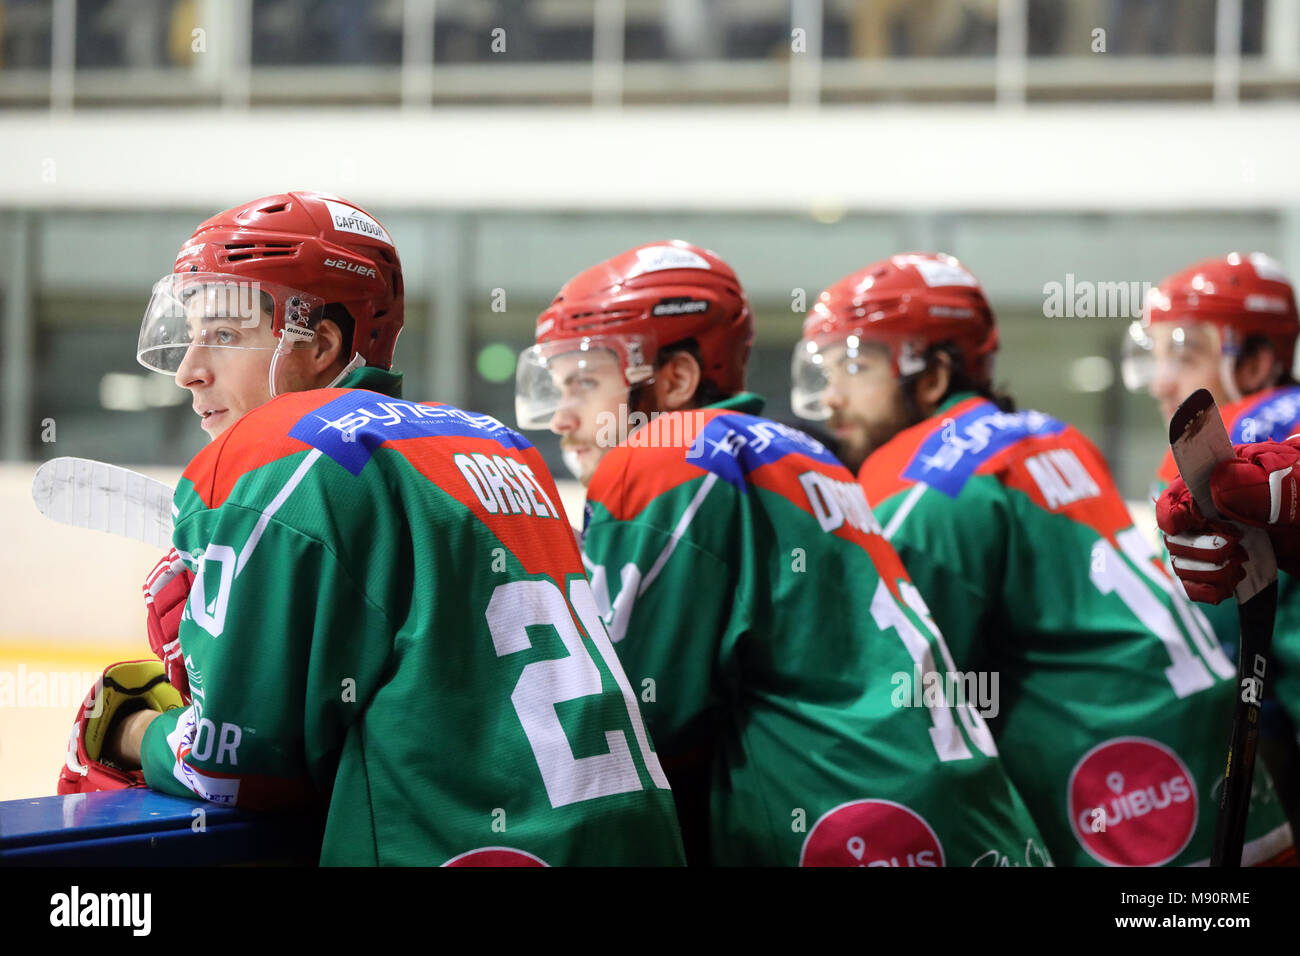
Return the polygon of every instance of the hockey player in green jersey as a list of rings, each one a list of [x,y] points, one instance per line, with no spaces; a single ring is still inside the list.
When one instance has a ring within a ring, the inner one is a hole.
[[[1141,321],[1133,323],[1125,340],[1124,383],[1133,391],[1146,390],[1159,405],[1163,422],[1168,423],[1179,403],[1198,388],[1207,388],[1216,399],[1233,444],[1283,441],[1300,430],[1300,386],[1291,374],[1300,319],[1291,281],[1279,263],[1263,253],[1234,253],[1193,263],[1162,280],[1149,296]],[[1280,575],[1271,678],[1262,710],[1260,753],[1270,768],[1294,827],[1300,820],[1300,750],[1296,728],[1300,723],[1300,582],[1285,569]],[[1235,600],[1202,607],[1229,655],[1235,656],[1239,623]],[[1158,471],[1156,495],[1179,477],[1171,454],[1166,452]],[[1188,593],[1198,601],[1205,598],[1191,584]]]
[[[807,434],[758,416],[762,399],[743,391],[753,318],[734,271],[713,253],[679,240],[635,247],[572,278],[538,320],[535,346],[521,354],[517,376],[518,424],[557,432],[567,464],[587,487],[583,551],[598,605],[642,706],[676,796],[689,860],[713,864],[899,866],[1044,864],[1050,861],[1022,801],[1009,783],[981,714],[941,693],[914,701],[899,694],[896,680],[947,659],[946,645],[849,473]]]
[[[1098,450],[1072,426],[1037,411],[1019,411],[990,388],[997,333],[992,312],[975,277],[951,256],[914,252],[876,262],[837,281],[818,297],[794,352],[792,398],[797,413],[826,420],[892,542],[949,642],[958,685],[971,689],[986,681],[1000,690],[989,725],[1015,785],[1024,795],[1058,865],[1182,865],[1208,860],[1232,704],[1234,670],[1202,616],[1168,577],[1132,521]],[[1292,837],[1269,779],[1261,773],[1250,819],[1246,863],[1294,860]]]
[[[157,661],[118,665],[106,671],[100,705],[79,715],[61,791],[143,783],[164,792],[252,808],[327,808],[321,863],[466,865],[675,864],[684,861],[672,798],[631,688],[606,635],[553,481],[532,444],[493,418],[444,405],[403,400],[390,362],[402,319],[402,279],[396,250],[383,226],[351,202],[317,193],[288,193],[236,207],[203,222],[156,288],[142,327],[139,358],[187,388],[214,441],[188,465],[175,495],[175,556],[195,576],[179,617],[177,643],[188,686],[172,688]]]

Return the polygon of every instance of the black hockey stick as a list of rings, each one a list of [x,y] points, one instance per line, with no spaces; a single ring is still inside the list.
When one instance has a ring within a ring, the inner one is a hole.
[[[1247,557],[1245,577],[1235,590],[1240,626],[1236,690],[1230,740],[1211,857],[1212,867],[1240,867],[1251,793],[1266,672],[1272,638],[1277,598],[1277,567],[1271,544],[1263,529],[1238,525]],[[1200,388],[1183,401],[1170,422],[1170,442],[1173,456],[1200,512],[1212,521],[1220,518],[1211,496],[1209,482],[1215,464],[1235,456],[1217,407],[1209,391]]]

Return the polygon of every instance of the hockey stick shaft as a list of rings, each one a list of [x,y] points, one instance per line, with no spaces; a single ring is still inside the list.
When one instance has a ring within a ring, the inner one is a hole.
[[[1259,734],[1265,675],[1269,656],[1277,599],[1277,585],[1276,580],[1250,600],[1239,605],[1240,635],[1237,674],[1237,684],[1228,754],[1211,857],[1211,866],[1236,867],[1241,864]]]
[[[1246,576],[1236,589],[1240,630],[1237,677],[1229,745],[1211,855],[1212,867],[1239,867],[1241,863],[1259,733],[1260,712],[1277,601],[1277,568],[1270,541],[1263,530],[1241,526],[1243,547],[1247,553]],[[1217,407],[1208,391],[1201,389],[1185,399],[1170,422],[1170,445],[1181,474],[1202,514],[1212,520],[1220,518],[1210,491],[1210,479],[1216,464],[1235,456]]]

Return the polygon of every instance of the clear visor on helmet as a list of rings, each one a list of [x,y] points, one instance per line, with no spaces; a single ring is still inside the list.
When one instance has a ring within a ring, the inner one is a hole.
[[[1181,380],[1186,373],[1200,369],[1223,372],[1223,365],[1227,364],[1227,381],[1231,380],[1232,364],[1236,357],[1235,351],[1223,343],[1217,326],[1207,322],[1173,320],[1150,323],[1139,321],[1131,323],[1123,344],[1121,367],[1122,381],[1131,392],[1149,391],[1157,381],[1168,379]]]
[[[155,284],[142,321],[137,350],[138,361],[147,368],[174,376],[191,348],[203,347],[205,360],[215,362],[253,350],[285,352],[312,341],[325,304],[318,298],[288,287],[218,273],[178,273],[165,276]],[[277,325],[285,330],[281,337],[276,334]]]
[[[791,406],[796,415],[809,420],[826,420],[832,413],[825,400],[832,390],[844,390],[854,387],[855,382],[863,383],[884,376],[895,377],[894,359],[897,355],[897,376],[911,375],[925,369],[924,344],[899,337],[869,335],[860,330],[849,332],[833,333],[797,342],[793,352],[791,376]]]
[[[584,407],[603,408],[613,399],[625,400],[629,388],[653,382],[653,367],[649,362],[654,353],[648,342],[640,336],[597,336],[545,342],[527,348],[520,355],[516,371],[516,425],[522,429],[546,429],[558,413],[564,411],[581,412]]]

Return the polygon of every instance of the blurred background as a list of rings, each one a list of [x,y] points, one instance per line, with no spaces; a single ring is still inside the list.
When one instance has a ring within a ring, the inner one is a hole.
[[[406,271],[406,326],[396,351],[410,398],[447,401],[513,421],[513,367],[540,311],[570,275],[635,243],[679,237],[713,248],[736,267],[758,314],[750,387],[768,396],[770,416],[789,418],[789,358],[803,315],[823,286],[867,262],[907,249],[950,251],[982,280],[1002,328],[998,379],[1019,401],[1076,423],[1107,455],[1124,494],[1140,508],[1166,439],[1153,401],[1124,391],[1117,371],[1122,336],[1140,309],[1141,287],[1201,257],[1258,249],[1300,270],[1300,0],[118,0],[0,0],[0,691],[0,799],[50,792],[76,699],[39,702],[33,673],[52,683],[146,651],[138,585],[157,557],[142,546],[51,525],[34,512],[28,490],[36,462],[69,454],[144,468],[171,482],[205,440],[182,389],[135,364],[135,336],[150,289],[200,220],[239,201],[299,187],[336,192],[369,209],[393,235]],[[558,477],[564,474],[553,440],[534,436]]]

